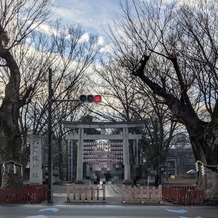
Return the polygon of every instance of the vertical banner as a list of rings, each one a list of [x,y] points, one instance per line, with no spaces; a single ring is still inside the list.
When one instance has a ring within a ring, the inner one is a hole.
[[[42,147],[42,136],[38,135],[32,135],[31,139],[30,140],[30,183],[33,184],[42,184],[42,151],[41,153]]]

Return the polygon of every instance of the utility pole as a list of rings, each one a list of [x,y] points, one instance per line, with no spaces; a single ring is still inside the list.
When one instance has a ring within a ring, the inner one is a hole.
[[[52,114],[52,105],[53,101],[52,96],[53,98],[52,81],[52,72],[51,68],[49,68],[48,83],[48,184],[47,199],[47,203],[53,203],[52,188],[52,117],[51,112]]]

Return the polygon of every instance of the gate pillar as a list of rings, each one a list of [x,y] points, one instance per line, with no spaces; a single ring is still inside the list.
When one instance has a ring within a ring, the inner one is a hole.
[[[74,183],[78,184],[82,184],[84,183],[83,180],[83,143],[84,133],[84,129],[82,128],[80,128],[78,129],[79,133],[78,137],[77,154],[77,165],[76,182]]]
[[[130,184],[132,183],[130,179],[130,169],[129,152],[129,138],[128,127],[124,127],[123,130],[123,156],[124,172],[124,179],[123,184]]]

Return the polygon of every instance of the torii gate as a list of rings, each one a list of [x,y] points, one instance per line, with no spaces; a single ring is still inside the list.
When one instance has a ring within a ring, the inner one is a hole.
[[[129,140],[134,139],[141,139],[143,135],[139,134],[130,134],[128,128],[141,127],[145,126],[144,125],[143,121],[139,121],[133,122],[134,121],[122,122],[80,122],[62,121],[62,123],[66,129],[67,128],[78,129],[78,134],[72,134],[72,133],[66,136],[67,141],[68,140],[78,140],[77,159],[77,160],[76,183],[82,183],[83,177],[83,146],[84,140],[96,140],[100,139],[111,140],[122,140],[123,142],[123,154],[124,176],[124,182],[122,183],[130,183],[130,171],[129,148]],[[108,128],[121,128],[123,129],[122,134],[105,135],[105,129],[107,129]],[[101,134],[90,135],[84,134],[84,129],[86,129],[87,128],[92,128],[101,129]]]

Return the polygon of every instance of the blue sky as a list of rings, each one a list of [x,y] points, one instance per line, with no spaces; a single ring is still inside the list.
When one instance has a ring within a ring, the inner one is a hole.
[[[69,25],[71,24],[75,24],[79,23],[85,30],[91,33],[96,33],[100,35],[104,35],[104,30],[108,29],[107,28],[107,25],[110,21],[116,17],[116,12],[118,12],[120,8],[119,4],[120,0],[53,0],[55,8],[55,12],[56,16],[61,18],[64,23]]]

